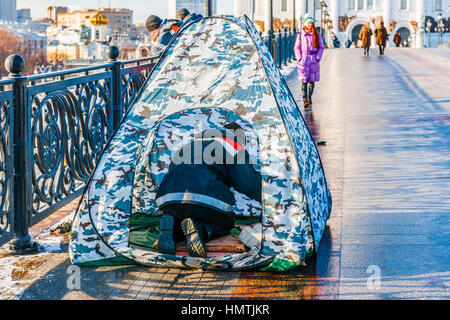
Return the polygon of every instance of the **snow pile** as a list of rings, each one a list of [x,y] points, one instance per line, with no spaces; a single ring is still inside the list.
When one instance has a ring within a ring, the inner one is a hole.
[[[39,250],[37,254],[18,256],[8,254],[7,249],[2,256],[0,249],[0,300],[11,299],[19,299],[28,285],[29,285],[35,280],[15,280],[20,273],[24,274],[31,270],[27,267],[27,263],[40,260],[43,261],[47,259],[40,256],[51,253],[59,253],[63,252],[62,245],[64,237],[51,235],[50,231],[53,228],[64,223],[72,221],[76,211],[75,210],[60,220],[52,227],[43,230],[32,240],[37,242],[39,246]],[[7,243],[4,248],[6,249]]]
[[[21,295],[23,288],[20,288],[20,281],[13,280],[12,275],[13,270],[17,267],[13,266],[19,261],[20,257],[14,256],[9,257],[0,258],[0,300],[10,299]]]
[[[63,238],[61,237],[54,237],[49,235],[49,231],[46,231],[38,236],[35,240],[40,244],[40,249],[38,253],[33,255],[19,256],[10,255],[8,256],[0,257],[0,300],[11,299],[20,299],[20,298],[28,284],[33,281],[19,280],[14,280],[12,272],[24,270],[20,266],[24,259],[29,260],[33,260],[45,254],[52,253],[62,252],[61,246]]]

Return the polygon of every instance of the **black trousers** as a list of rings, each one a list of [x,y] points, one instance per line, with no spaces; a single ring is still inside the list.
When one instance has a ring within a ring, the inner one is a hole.
[[[385,46],[383,45],[379,45],[379,53],[380,55],[384,55]]]
[[[228,215],[207,207],[193,204],[186,204],[179,203],[168,205],[161,209],[164,214],[169,214],[175,218],[175,229],[176,241],[183,240],[184,235],[181,229],[181,221],[186,218],[193,218],[199,228],[199,235],[204,242],[206,242],[227,235],[232,228],[234,228],[234,215]]]
[[[305,100],[312,97],[314,91],[315,85],[315,83],[313,82],[306,82],[302,83],[302,89],[303,99]]]

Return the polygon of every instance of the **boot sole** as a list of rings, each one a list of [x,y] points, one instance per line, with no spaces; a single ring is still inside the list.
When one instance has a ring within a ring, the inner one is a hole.
[[[188,251],[190,256],[197,257],[206,257],[206,250],[204,245],[200,238],[196,229],[194,223],[191,218],[187,218],[182,221],[181,226],[183,232],[186,237]]]
[[[173,217],[169,215],[166,215],[161,218],[160,225],[160,234],[158,240],[158,250],[160,253],[171,254],[175,254],[176,248],[174,236],[174,226],[175,222]]]

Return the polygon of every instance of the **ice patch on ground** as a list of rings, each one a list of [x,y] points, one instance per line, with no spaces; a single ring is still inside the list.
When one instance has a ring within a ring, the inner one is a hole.
[[[13,274],[15,272],[24,270],[20,266],[25,261],[32,261],[45,254],[52,253],[62,252],[62,242],[63,238],[61,237],[50,236],[49,231],[45,231],[34,240],[38,242],[40,250],[37,254],[20,256],[8,255],[0,256],[0,300],[13,299],[15,300],[20,298],[30,281],[22,280],[15,280]]]
[[[19,287],[21,281],[15,281],[12,277],[12,273],[15,268],[14,264],[18,262],[20,258],[15,256],[11,257],[0,258],[0,299],[2,300],[14,298],[21,295],[23,289]]]

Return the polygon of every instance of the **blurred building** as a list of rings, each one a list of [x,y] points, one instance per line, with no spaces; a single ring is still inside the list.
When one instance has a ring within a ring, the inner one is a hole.
[[[357,44],[360,29],[364,24],[369,23],[372,30],[382,20],[390,34],[388,46],[393,46],[393,35],[398,31],[402,37],[402,46],[419,47],[425,46],[434,47],[438,44],[450,41],[450,0],[323,0],[272,0],[274,23],[274,29],[291,26],[295,7],[296,27],[303,21],[303,17],[307,13],[316,18],[316,26],[328,40],[333,32],[343,42],[348,38]],[[269,20],[268,9],[269,0],[235,0],[235,16],[247,15],[253,17],[261,31],[266,31]],[[442,16],[443,33],[438,32],[438,20]],[[431,32],[427,33],[425,26],[429,20]],[[328,20],[325,16],[324,12],[328,13]],[[326,3],[326,8],[321,5]],[[375,46],[375,40],[371,44]]]
[[[0,20],[9,21],[16,21],[17,19],[17,7],[16,0],[0,0]]]
[[[20,23],[25,23],[32,20],[31,17],[31,9],[27,8],[23,8],[25,9],[21,9],[17,10],[17,22]]]
[[[57,23],[58,21],[58,14],[69,12],[67,7],[57,6],[51,6],[46,9],[46,14],[45,18],[49,20],[53,21],[53,23]]]
[[[10,23],[0,23],[0,29],[6,29],[13,33],[21,41],[23,50],[22,54],[26,56],[31,56],[42,51],[46,51],[47,43],[45,34],[36,32],[29,28],[28,24]]]
[[[45,35],[35,33],[27,31],[16,31],[16,34],[23,39],[24,46],[26,49],[25,55],[31,56],[32,55],[37,53],[38,52],[42,51],[46,51],[47,44]]]
[[[168,17],[171,18],[175,18],[177,10],[181,8],[185,8],[191,12],[191,13],[195,13],[204,15],[206,11],[205,2],[205,0],[169,0],[169,12]],[[211,15],[215,14],[217,11],[217,0],[211,0],[211,8],[212,12]]]
[[[133,22],[133,14],[132,10],[128,9],[110,8],[101,8],[98,10],[93,10],[89,9],[85,10],[60,13],[57,14],[57,25],[64,26],[70,28],[79,28],[83,25],[88,27],[92,27],[91,19],[96,15],[98,11],[108,20],[108,28],[112,30],[113,33],[120,34],[125,34],[131,29]]]

